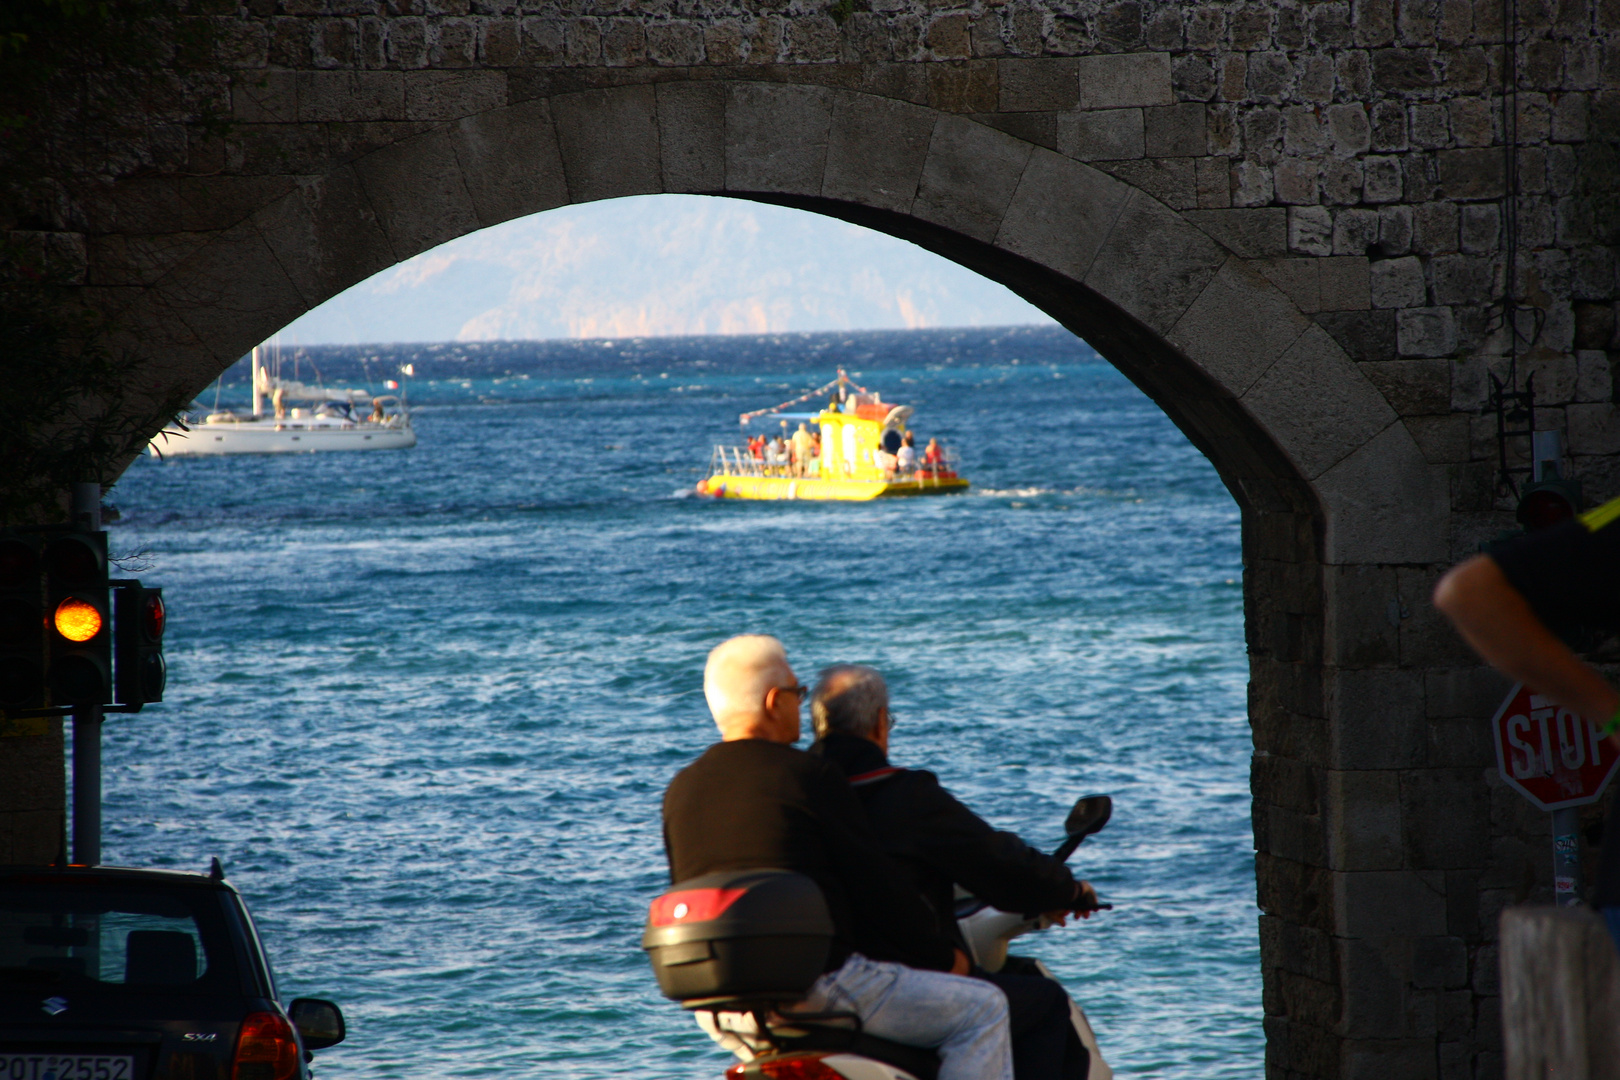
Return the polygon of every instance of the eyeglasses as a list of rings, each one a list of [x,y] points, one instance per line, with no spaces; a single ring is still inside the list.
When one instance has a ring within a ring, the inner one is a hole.
[[[779,689],[791,692],[802,702],[807,699],[810,689],[809,687],[803,684],[797,684],[790,687],[781,687]]]

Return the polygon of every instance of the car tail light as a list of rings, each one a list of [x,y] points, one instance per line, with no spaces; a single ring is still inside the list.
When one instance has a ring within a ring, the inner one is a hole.
[[[300,1049],[294,1030],[288,1020],[279,1014],[267,1012],[256,1012],[249,1015],[242,1024],[238,1038],[231,1080],[293,1080],[297,1077]]]
[[[764,1077],[770,1080],[846,1080],[842,1074],[823,1061],[827,1054],[797,1054],[779,1058],[737,1064],[727,1071],[725,1080],[751,1080],[758,1077]]]

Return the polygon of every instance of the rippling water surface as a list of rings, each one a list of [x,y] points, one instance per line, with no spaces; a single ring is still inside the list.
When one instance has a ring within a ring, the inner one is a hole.
[[[115,490],[114,548],[144,555],[171,608],[169,701],[107,725],[107,861],[200,869],[217,853],[256,911],[285,993],[335,997],[350,1016],[350,1042],[319,1056],[322,1077],[717,1077],[728,1062],[656,988],[638,946],[645,904],[665,883],[657,810],[666,780],[715,738],[700,691],[703,656],[725,635],[760,630],[783,638],[801,677],[835,660],[876,663],[892,682],[896,762],[928,767],[992,822],[1051,846],[1076,795],[1105,790],[1117,800],[1113,824],[1076,858],[1115,911],[1025,941],[1086,1005],[1109,1059],[1123,1076],[1252,1077],[1261,1072],[1258,950],[1248,807],[1238,510],[1210,466],[1143,394],[1060,329],[340,350],[316,358],[337,385],[414,361],[419,447],[401,452],[138,461]],[[737,437],[736,415],[826,380],[841,363],[888,398],[917,405],[916,429],[954,442],[975,488],[968,496],[864,505],[717,502],[687,496],[715,442]]]

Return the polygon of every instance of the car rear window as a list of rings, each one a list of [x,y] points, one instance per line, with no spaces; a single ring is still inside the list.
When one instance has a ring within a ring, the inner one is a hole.
[[[234,987],[234,958],[218,895],[207,889],[84,882],[0,882],[0,984],[46,986],[119,992],[210,992]]]

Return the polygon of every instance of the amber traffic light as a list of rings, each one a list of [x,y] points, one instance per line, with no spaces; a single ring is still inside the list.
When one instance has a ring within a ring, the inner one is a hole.
[[[110,631],[109,588],[105,533],[62,533],[48,538],[43,553],[46,601],[52,614],[46,635],[48,643],[46,683],[52,706],[70,706],[107,703],[112,689],[112,635]]]

